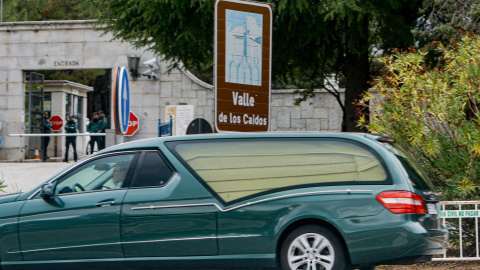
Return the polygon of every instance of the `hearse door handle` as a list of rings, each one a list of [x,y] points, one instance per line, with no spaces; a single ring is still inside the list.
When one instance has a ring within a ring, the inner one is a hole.
[[[115,203],[115,201],[101,201],[103,202],[99,202],[95,204],[96,207],[100,207],[113,206]]]

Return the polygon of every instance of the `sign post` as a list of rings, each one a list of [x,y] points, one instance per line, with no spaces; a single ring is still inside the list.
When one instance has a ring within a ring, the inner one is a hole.
[[[215,131],[220,132],[268,131],[270,126],[271,63],[272,43],[272,5],[257,2],[238,0],[217,0],[215,7]]]
[[[51,129],[56,132],[60,131],[63,126],[64,121],[63,120],[60,116],[56,115],[54,116],[53,116],[48,120],[52,123],[52,127]],[[58,150],[57,147],[57,138],[55,135],[54,142],[54,156],[57,157]]]

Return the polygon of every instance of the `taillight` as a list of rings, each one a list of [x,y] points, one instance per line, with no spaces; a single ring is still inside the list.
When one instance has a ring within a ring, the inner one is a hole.
[[[420,214],[427,214],[426,206],[422,196],[411,192],[405,191],[386,191],[377,195],[376,198],[382,205],[395,214],[403,214],[407,213]]]

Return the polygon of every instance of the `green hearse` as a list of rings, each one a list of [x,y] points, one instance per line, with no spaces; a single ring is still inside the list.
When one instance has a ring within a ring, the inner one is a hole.
[[[405,264],[429,261],[433,255],[444,253],[448,239],[447,231],[440,224],[438,194],[420,166],[390,138],[358,133],[247,133],[243,134],[213,134],[146,139],[113,146],[83,159],[30,192],[0,197],[0,253],[1,269],[130,269],[212,268],[341,269],[360,268],[371,269],[380,264]]]

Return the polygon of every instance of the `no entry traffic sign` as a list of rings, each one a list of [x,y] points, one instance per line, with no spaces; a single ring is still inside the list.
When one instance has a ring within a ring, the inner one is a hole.
[[[64,121],[63,120],[60,116],[53,116],[49,119],[53,126],[51,127],[52,131],[59,131],[63,126]]]

